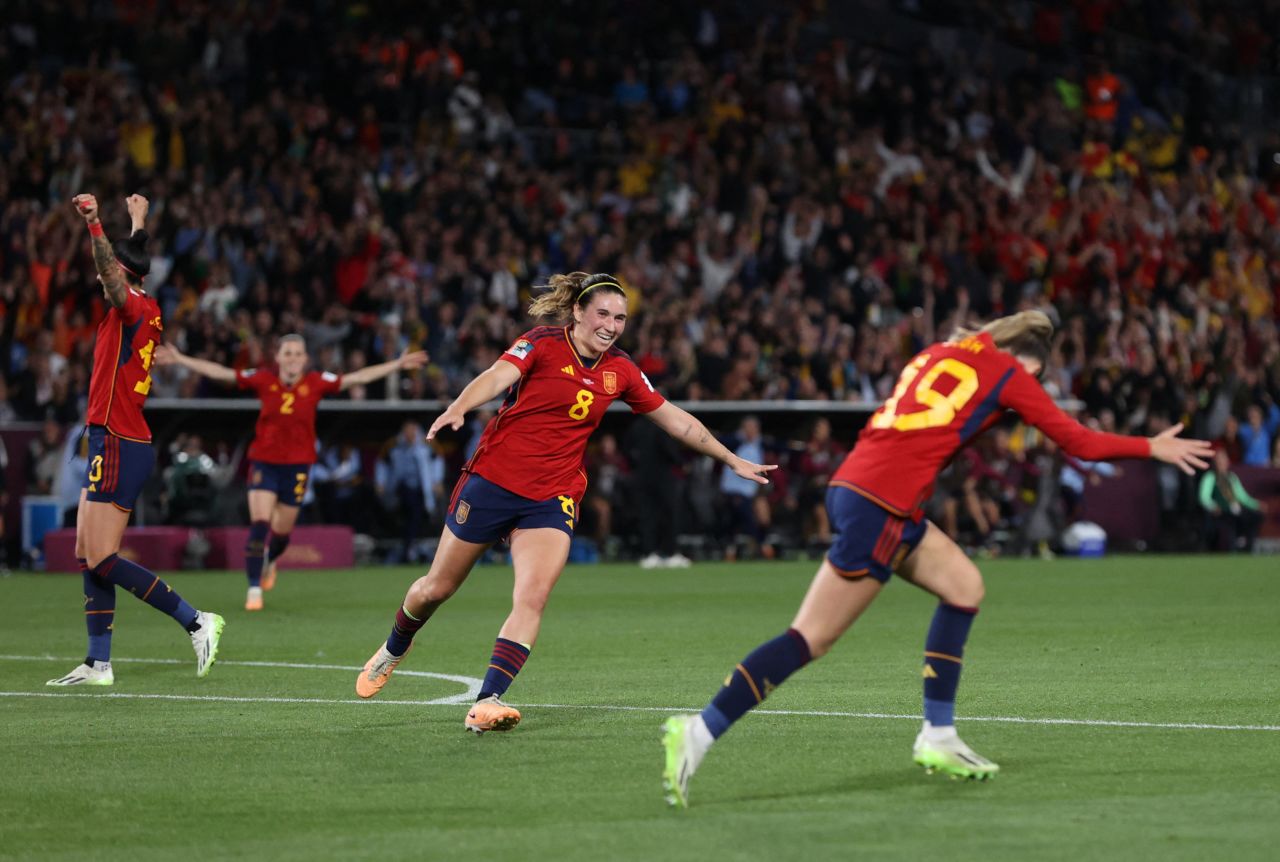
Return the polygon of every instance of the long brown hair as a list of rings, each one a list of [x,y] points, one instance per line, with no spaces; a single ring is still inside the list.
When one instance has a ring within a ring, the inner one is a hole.
[[[533,317],[551,317],[563,321],[571,319],[575,305],[584,307],[589,304],[591,297],[601,292],[617,294],[625,298],[626,293],[613,275],[605,273],[590,274],[582,272],[552,275],[544,292],[535,298],[528,308],[529,315]]]
[[[993,320],[978,328],[959,326],[952,337],[954,341],[984,333],[990,334],[997,348],[1013,355],[1037,360],[1044,367],[1052,350],[1053,323],[1046,313],[1036,310],[1027,310]]]

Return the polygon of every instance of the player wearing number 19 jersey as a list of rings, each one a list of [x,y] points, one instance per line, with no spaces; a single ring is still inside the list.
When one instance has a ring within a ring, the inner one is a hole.
[[[223,623],[221,616],[197,611],[151,571],[118,555],[125,529],[140,492],[155,465],[150,433],[142,412],[151,384],[150,372],[163,329],[159,307],[141,288],[149,267],[144,226],[148,202],[136,194],[125,201],[134,227],[129,239],[110,245],[98,217],[98,202],[90,195],[78,195],[73,202],[89,226],[95,263],[109,308],[97,332],[87,414],[89,458],[77,516],[76,554],[82,569],[88,650],[85,662],[64,676],[49,681],[49,685],[111,685],[115,679],[110,659],[117,585],[129,590],[138,598],[175,619],[189,633],[197,658],[197,676],[206,676],[215,659]]]
[[[429,573],[411,586],[386,642],[374,653],[356,681],[360,697],[372,697],[380,691],[428,618],[458,588],[489,544],[508,536],[515,576],[513,609],[499,632],[477,701],[465,720],[466,729],[477,732],[510,730],[520,719],[520,713],[499,700],[524,664],[539,631],[543,608],[565,565],[587,478],[581,467],[587,442],[610,404],[619,398],[688,446],[722,461],[740,475],[763,483],[768,467],[743,461],[714,439],[698,420],[663,399],[625,353],[614,346],[627,321],[626,292],[611,275],[576,273],[553,276],[550,291],[533,302],[531,316],[556,315],[569,325],[536,327],[517,339],[493,366],[475,379],[431,426],[428,439],[444,427],[459,428],[466,413],[507,390],[505,403],[487,427],[452,496],[441,541]]]
[[[743,659],[702,714],[671,717],[665,725],[664,786],[669,804],[687,806],[689,780],[715,739],[800,667],[826,652],[863,611],[894,572],[941,599],[927,635],[924,656],[924,724],[914,744],[913,759],[928,770],[974,779],[990,779],[1000,768],[968,747],[954,729],[954,710],[964,646],[984,591],[981,574],[954,542],[922,516],[920,507],[931,493],[936,476],[958,451],[1010,409],[1058,443],[1068,453],[1087,460],[1154,457],[1191,472],[1211,450],[1206,442],[1176,439],[1180,425],[1150,439],[1092,432],[1067,416],[1053,403],[1037,381],[1050,352],[1053,326],[1046,315],[1034,310],[994,321],[978,332],[962,332],[950,341],[930,346],[906,365],[890,398],[871,418],[855,448],[830,481],[826,504],[836,537],[790,628]]]

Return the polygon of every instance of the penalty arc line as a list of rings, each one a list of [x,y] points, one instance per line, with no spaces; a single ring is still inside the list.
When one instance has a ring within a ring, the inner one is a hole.
[[[466,703],[478,693],[479,680],[469,677],[418,671],[400,671],[401,675],[465,682],[477,691],[434,700],[380,699],[376,700],[205,695],[156,694],[117,692],[56,692],[0,691],[0,697],[26,697],[49,698],[66,697],[159,700],[198,702],[261,703],[338,705],[426,706],[455,705]],[[1280,732],[1280,725],[1241,725],[1188,722],[1149,722],[1095,719],[1036,718],[1013,716],[964,716],[966,722],[1152,729]],[[784,710],[767,708],[751,710],[753,714],[778,716],[823,717],[920,721],[919,714],[909,714],[816,710]],[[662,707],[586,704],[511,703],[526,709],[602,710],[616,712],[677,713],[693,711],[686,707]],[[225,665],[239,666],[360,671],[360,667],[348,666],[277,662],[227,661]],[[76,659],[35,656],[0,655],[0,660],[31,660],[72,661]],[[120,659],[116,661],[146,664],[187,664],[175,659]]]

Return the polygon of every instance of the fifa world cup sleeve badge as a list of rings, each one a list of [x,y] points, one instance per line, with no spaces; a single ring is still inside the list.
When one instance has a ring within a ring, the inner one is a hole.
[[[612,395],[617,393],[618,385],[617,376],[616,372],[606,370],[603,374],[603,385],[606,393]]]
[[[460,501],[457,506],[455,512],[455,519],[458,524],[464,524],[469,517],[470,507],[469,503],[465,501]]]

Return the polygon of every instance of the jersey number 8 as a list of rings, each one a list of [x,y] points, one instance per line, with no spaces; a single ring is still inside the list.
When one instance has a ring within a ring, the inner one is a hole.
[[[590,408],[594,401],[594,394],[588,390],[582,389],[577,392],[575,404],[569,410],[569,415],[572,419],[580,421],[586,419],[589,413]]]
[[[979,389],[978,372],[971,366],[951,357],[941,359],[927,371],[916,385],[913,393],[916,401],[927,409],[897,415],[898,404],[929,362],[930,354],[922,354],[904,369],[892,395],[872,418],[870,423],[873,428],[905,431],[920,430],[948,425]],[[957,381],[951,391],[945,394],[933,388],[939,377],[945,373]]]

